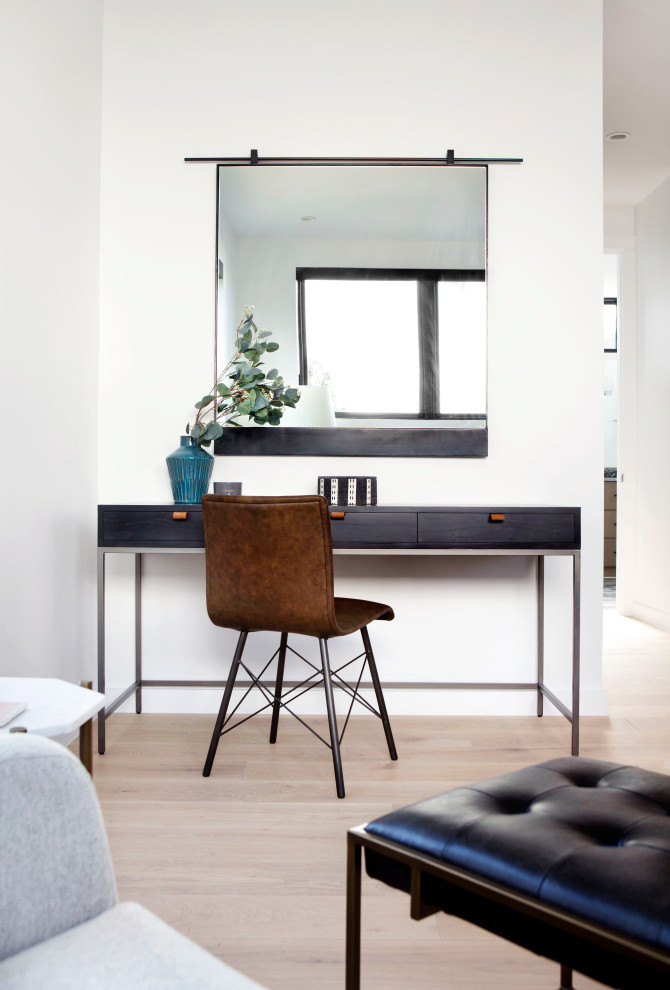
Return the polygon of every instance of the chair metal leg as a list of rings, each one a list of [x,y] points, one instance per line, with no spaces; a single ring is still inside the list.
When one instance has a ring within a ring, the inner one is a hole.
[[[385,734],[391,760],[397,760],[398,758],[386,707],[376,665],[367,627],[361,627],[361,634],[368,662],[370,673]]]
[[[319,643],[321,656],[323,677],[330,734],[333,762],[336,782],[337,798],[344,798],[345,794],[337,723],[327,643],[326,639],[320,638]]]
[[[240,633],[231,666],[218,716],[215,725],[203,772],[204,777],[209,777],[215,756],[237,674],[248,633],[244,631]]]
[[[280,701],[282,692],[284,671],[286,653],[288,637],[288,633],[282,633],[281,635],[276,678],[275,685],[273,709],[269,743],[276,743],[279,714],[280,712]]]

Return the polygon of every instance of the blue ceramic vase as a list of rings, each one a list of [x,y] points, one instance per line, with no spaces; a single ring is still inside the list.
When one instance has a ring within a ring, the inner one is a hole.
[[[198,445],[192,444],[190,436],[180,436],[180,446],[171,454],[166,459],[173,494],[173,498],[176,503],[200,503],[202,496],[207,492],[212,474],[214,460],[212,456]]]

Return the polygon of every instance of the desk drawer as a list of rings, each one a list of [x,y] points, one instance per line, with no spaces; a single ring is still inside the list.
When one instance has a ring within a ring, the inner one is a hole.
[[[418,523],[418,545],[476,549],[481,548],[497,549],[516,548],[577,549],[580,544],[579,521],[579,510],[561,509],[540,509],[532,511],[520,509],[508,510],[487,508],[479,510],[420,512]],[[495,521],[491,516],[503,516]]]
[[[366,512],[347,511],[346,507],[341,508],[331,507],[331,526],[332,542],[334,547],[381,546],[392,544],[406,544],[415,545],[417,537],[417,512],[392,512],[376,511]],[[337,517],[343,514],[343,518]]]
[[[99,546],[147,546],[200,547],[204,546],[204,538],[201,506],[174,505],[174,507],[100,508],[99,521]],[[176,519],[172,516],[176,513],[185,514],[186,518]]]

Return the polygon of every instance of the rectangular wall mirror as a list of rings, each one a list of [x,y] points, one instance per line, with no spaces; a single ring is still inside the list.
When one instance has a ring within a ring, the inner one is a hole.
[[[216,360],[219,371],[232,352],[235,332],[245,305],[253,304],[258,325],[269,329],[279,347],[272,361],[286,381],[303,389],[304,404],[286,412],[279,427],[227,428],[215,446],[216,453],[321,455],[479,457],[487,455],[486,351],[487,167],[408,162],[392,164],[369,160],[359,164],[219,164],[217,169]],[[323,410],[323,388],[332,396],[334,419],[318,420]]]

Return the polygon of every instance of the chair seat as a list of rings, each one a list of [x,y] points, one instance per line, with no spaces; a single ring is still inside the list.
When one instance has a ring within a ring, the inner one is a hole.
[[[395,617],[392,608],[387,605],[360,599],[334,598],[336,622],[341,631],[339,635],[345,635],[359,630],[374,620],[378,619],[385,620],[391,620]]]
[[[28,990],[40,988],[67,990],[85,986],[87,990],[235,990],[262,990],[260,985],[239,973],[176,931],[138,904],[127,901],[106,911],[96,917],[0,962],[0,986],[5,990]]]

